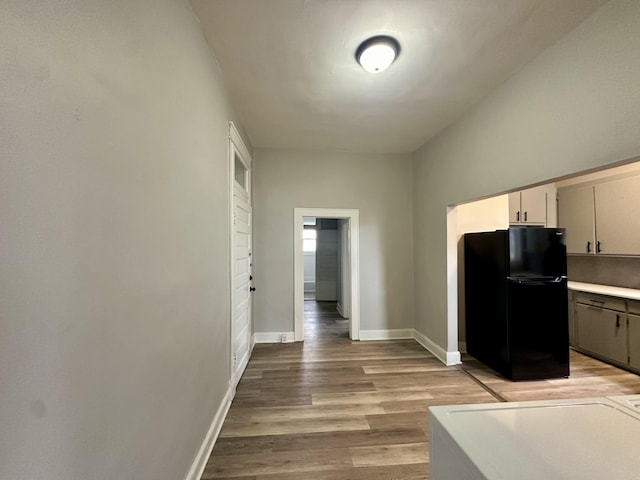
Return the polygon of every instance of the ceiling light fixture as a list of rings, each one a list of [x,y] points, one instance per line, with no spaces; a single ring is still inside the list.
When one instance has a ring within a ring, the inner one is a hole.
[[[372,37],[361,43],[356,52],[356,58],[359,64],[367,71],[371,73],[378,73],[387,69],[394,61],[400,51],[400,46],[397,40],[393,37],[381,35]]]

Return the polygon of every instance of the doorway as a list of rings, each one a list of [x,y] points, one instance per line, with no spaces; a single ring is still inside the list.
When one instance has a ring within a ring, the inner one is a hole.
[[[304,340],[333,340],[339,338],[348,338],[350,305],[348,248],[348,219],[327,218],[304,217],[303,222],[304,291]]]
[[[340,315],[349,318],[349,337],[354,340],[359,339],[360,322],[359,311],[359,211],[352,209],[329,209],[295,208],[294,216],[294,341],[303,341],[305,334],[305,294],[309,299],[311,292],[311,281],[309,273],[305,281],[305,249],[310,251],[311,237],[314,236],[316,242],[320,241],[321,249],[326,249],[322,257],[314,258],[315,272],[313,290],[314,299],[331,301],[335,296]],[[323,276],[323,262],[339,262],[335,268],[340,272],[340,277],[329,278]],[[315,229],[315,235],[305,234],[305,218],[307,225],[307,231],[311,230],[311,219],[315,219],[316,226],[326,225],[326,235],[319,233],[323,228]],[[344,246],[340,255],[331,254],[339,244]],[[310,266],[310,255],[307,255],[307,265]]]

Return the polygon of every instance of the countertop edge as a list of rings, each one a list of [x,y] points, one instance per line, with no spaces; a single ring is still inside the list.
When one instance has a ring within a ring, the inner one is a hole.
[[[568,281],[568,290],[598,294],[634,300],[640,300],[640,290],[622,287],[585,283],[582,282]]]

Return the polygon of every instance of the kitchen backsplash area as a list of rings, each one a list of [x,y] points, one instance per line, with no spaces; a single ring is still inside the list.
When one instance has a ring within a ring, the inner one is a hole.
[[[567,259],[567,272],[568,280],[573,281],[630,288],[640,289],[640,257],[616,257],[594,256],[574,256],[570,255]]]

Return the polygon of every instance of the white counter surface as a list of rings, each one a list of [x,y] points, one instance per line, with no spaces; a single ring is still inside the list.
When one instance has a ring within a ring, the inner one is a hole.
[[[569,281],[568,284],[568,289],[575,291],[579,291],[584,292],[604,295],[629,299],[636,300],[640,300],[640,290],[635,289],[603,285]]]
[[[606,397],[626,407],[631,409],[636,412],[640,413],[640,395],[636,394],[635,395],[617,396]]]
[[[433,480],[463,479],[468,480],[517,480],[564,479],[599,480],[605,479],[636,480],[640,477],[640,457],[637,444],[640,437],[640,412],[623,405],[625,399],[594,398],[573,400],[431,407],[431,470]]]

